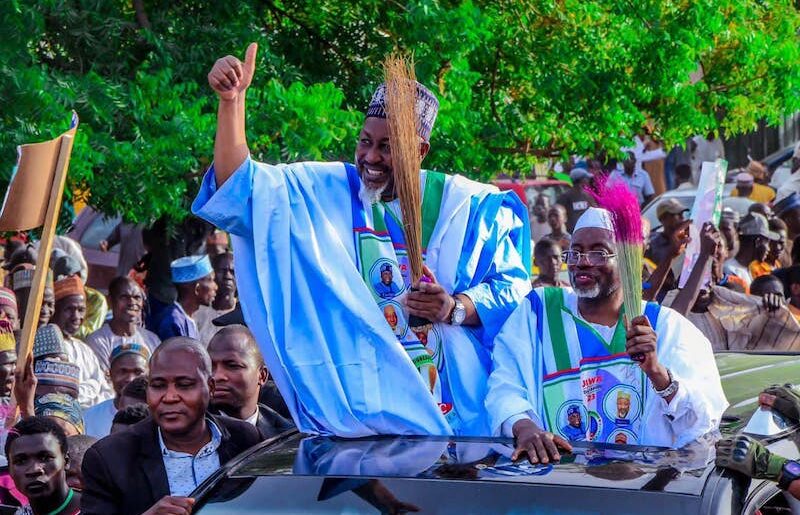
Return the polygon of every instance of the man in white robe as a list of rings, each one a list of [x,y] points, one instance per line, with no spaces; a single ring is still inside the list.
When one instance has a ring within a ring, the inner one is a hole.
[[[494,433],[516,438],[515,459],[525,452],[533,463],[560,459],[558,447],[570,451],[569,439],[680,448],[716,428],[727,405],[709,341],[693,324],[672,310],[653,304],[643,304],[644,315],[633,318],[626,333],[623,324],[622,292],[612,226],[608,211],[591,207],[577,222],[570,249],[565,255],[573,291],[550,288],[539,288],[531,292],[508,319],[495,341],[494,362],[486,401]],[[579,438],[564,429],[576,407],[585,426],[584,438]]]
[[[254,74],[256,45],[249,46],[244,63],[231,56],[216,61],[208,81],[220,98],[214,162],[192,207],[195,213],[231,234],[242,311],[261,348],[270,371],[300,431],[358,437],[377,433],[414,434],[489,434],[488,419],[484,406],[494,336],[529,288],[530,238],[527,209],[516,196],[460,177],[422,171],[422,250],[430,281],[411,286],[399,204],[396,197],[384,101],[385,88],[379,88],[371,102],[357,144],[354,163],[300,163],[272,166],[250,160],[245,133],[245,94]],[[416,104],[421,156],[426,156],[439,101],[418,83]],[[411,325],[410,315],[430,320],[431,324]]]

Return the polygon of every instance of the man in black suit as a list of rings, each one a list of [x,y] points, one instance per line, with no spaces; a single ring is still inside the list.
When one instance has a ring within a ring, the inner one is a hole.
[[[206,413],[214,385],[208,353],[199,342],[186,337],[176,337],[163,342],[151,356],[147,400],[151,417],[133,426],[129,430],[113,434],[101,440],[86,452],[83,463],[84,489],[81,505],[83,515],[129,515],[190,514],[194,503],[187,495],[224,463],[260,441],[261,437],[251,425],[230,418],[218,417]]]
[[[280,415],[274,410],[258,402],[261,387],[266,383],[268,374],[262,355],[249,329],[242,325],[231,325],[223,328],[214,335],[208,345],[208,350],[212,363],[213,377],[215,386],[211,400],[211,410],[249,423],[255,426],[264,438],[272,437],[294,427],[293,423]]]

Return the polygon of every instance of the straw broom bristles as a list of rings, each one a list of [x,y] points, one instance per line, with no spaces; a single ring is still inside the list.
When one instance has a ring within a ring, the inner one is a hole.
[[[417,285],[422,275],[423,264],[421,242],[421,234],[420,139],[418,134],[416,106],[417,91],[413,60],[394,52],[384,60],[384,75],[386,87],[386,107],[395,189],[400,204],[408,259],[412,284]]]
[[[627,322],[642,314],[642,290],[643,234],[641,214],[637,198],[621,180],[610,180],[607,175],[595,177],[594,186],[588,189],[589,193],[594,197],[599,207],[606,209],[610,212],[614,228],[617,259],[623,293],[623,306]]]

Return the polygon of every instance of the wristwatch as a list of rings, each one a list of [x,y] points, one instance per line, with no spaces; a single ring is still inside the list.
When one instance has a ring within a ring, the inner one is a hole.
[[[450,324],[454,326],[458,326],[462,325],[466,317],[466,311],[465,307],[463,303],[458,297],[454,297],[455,304],[450,316]]]
[[[787,490],[792,482],[800,478],[800,464],[796,461],[788,460],[783,465],[778,482],[778,486],[783,490]]]
[[[669,383],[663,390],[659,390],[654,387],[653,388],[655,392],[659,397],[664,398],[670,397],[672,395],[677,392],[679,385],[678,381],[674,380],[671,370],[667,368]]]

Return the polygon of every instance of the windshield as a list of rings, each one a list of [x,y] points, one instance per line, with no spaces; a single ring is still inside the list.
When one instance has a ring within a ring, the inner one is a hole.
[[[419,507],[423,512],[454,513],[504,513],[522,510],[526,513],[563,513],[571,504],[562,496],[563,488],[604,487],[588,489],[575,508],[592,504],[614,506],[614,513],[636,513],[636,503],[628,505],[628,494],[656,491],[685,496],[699,496],[710,468],[706,466],[713,458],[712,436],[681,450],[639,446],[599,445],[576,441],[574,451],[555,465],[532,465],[526,461],[512,462],[509,458],[514,449],[508,439],[455,439],[432,437],[383,437],[351,440],[297,435],[255,454],[232,468],[212,490],[202,496],[205,506],[199,513],[222,513],[235,507],[236,511],[266,513],[373,513],[391,499]],[[669,510],[689,508],[677,499]],[[526,489],[508,488],[510,483],[528,485]],[[444,507],[440,504],[443,498],[451,500]],[[535,497],[536,511],[529,510]]]

